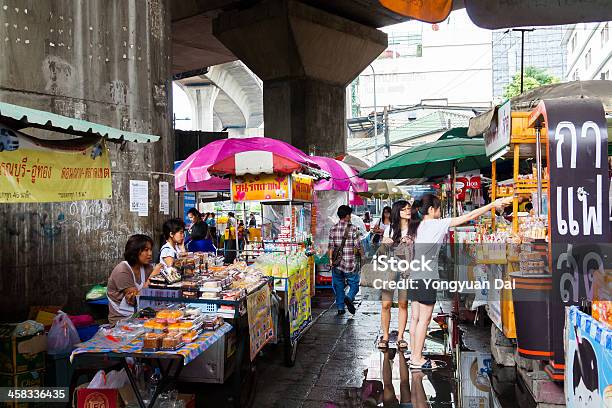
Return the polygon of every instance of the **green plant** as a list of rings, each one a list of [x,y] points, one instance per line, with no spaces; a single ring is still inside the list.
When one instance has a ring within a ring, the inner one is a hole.
[[[559,79],[549,74],[545,70],[530,66],[525,68],[524,73],[524,82],[523,91],[525,91],[542,86],[559,82]],[[520,89],[521,75],[518,71],[513,77],[512,82],[505,87],[504,92],[504,97],[510,98],[520,94]]]

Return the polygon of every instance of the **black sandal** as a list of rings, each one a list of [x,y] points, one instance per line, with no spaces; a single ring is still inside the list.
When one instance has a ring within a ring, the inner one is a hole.
[[[433,370],[440,368],[437,364],[435,366],[434,364],[430,359],[426,359],[426,361],[421,365],[410,363],[410,369],[413,370],[420,370],[424,371]]]
[[[380,338],[377,344],[377,348],[380,350],[387,350],[389,345],[389,341],[382,338]]]
[[[398,341],[397,342],[396,344],[398,349],[403,352],[404,351],[408,349],[409,345],[407,341],[403,339],[402,339]]]

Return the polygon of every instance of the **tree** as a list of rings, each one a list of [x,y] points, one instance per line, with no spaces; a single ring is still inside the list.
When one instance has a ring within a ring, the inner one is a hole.
[[[524,83],[523,90],[525,91],[542,86],[559,82],[559,79],[549,74],[545,70],[530,66],[525,68],[524,73]],[[511,83],[506,86],[504,90],[504,97],[510,98],[520,94],[520,88],[521,76],[520,71],[514,75]]]

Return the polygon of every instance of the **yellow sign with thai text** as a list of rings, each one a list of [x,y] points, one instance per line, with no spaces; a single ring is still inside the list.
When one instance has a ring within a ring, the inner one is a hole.
[[[310,323],[312,315],[311,307],[310,286],[310,274],[308,264],[306,263],[300,266],[299,271],[293,274],[288,277],[287,293],[289,313],[290,337],[292,343],[294,343],[305,328]]]
[[[259,352],[264,346],[275,338],[274,327],[271,312],[271,294],[269,285],[265,285],[259,290],[247,296],[247,304],[250,345],[250,356],[252,362]]]
[[[292,180],[292,200],[296,201],[313,202],[313,179],[310,177],[302,175],[295,174],[291,176]]]
[[[285,175],[265,174],[253,175],[237,176],[232,179],[231,187],[232,189],[232,198],[234,202],[255,201],[284,201],[290,199],[289,180],[289,176]]]
[[[90,141],[84,144],[76,140],[44,140],[31,137],[0,125],[0,203],[58,202],[83,200],[108,199],[112,198],[112,189],[109,153],[102,139],[94,144]]]

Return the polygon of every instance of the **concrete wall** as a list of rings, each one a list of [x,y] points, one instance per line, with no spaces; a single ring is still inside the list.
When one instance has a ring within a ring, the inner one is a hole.
[[[345,90],[343,86],[330,84],[308,78],[302,79],[293,78],[289,80],[271,81],[264,82],[264,88],[265,136],[286,141],[306,153],[314,153],[318,155],[333,155],[345,152],[346,144],[345,108],[344,104]]]
[[[171,173],[174,149],[170,118],[170,21],[168,1],[162,0],[5,0],[0,7],[0,97],[2,101],[83,119],[127,130],[160,135],[162,141],[151,144],[110,144],[112,168],[113,196],[111,200],[58,203],[0,205],[0,320],[21,320],[31,305],[66,305],[69,311],[78,312],[85,293],[93,284],[105,282],[115,264],[120,260],[127,237],[134,233],[150,234],[157,244],[164,217],[159,212],[158,181],[169,181],[173,192],[173,178],[162,173]],[[141,217],[129,212],[129,179],[149,180],[149,217]]]

